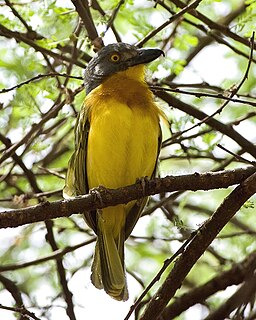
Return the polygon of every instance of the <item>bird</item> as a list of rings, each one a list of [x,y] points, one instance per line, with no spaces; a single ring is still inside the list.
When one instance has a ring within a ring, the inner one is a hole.
[[[160,123],[162,112],[154,101],[154,97],[145,80],[145,65],[163,55],[163,50],[152,48],[139,48],[133,45],[121,42],[107,45],[97,52],[87,65],[84,75],[84,83],[86,91],[86,96],[76,122],[75,131],[75,150],[69,162],[63,194],[65,198],[69,198],[85,194],[90,190],[102,186],[113,189],[133,184],[144,176],[150,178],[155,175],[162,137]],[[120,301],[127,301],[128,295],[126,273],[124,259],[124,243],[131,233],[140,216],[147,201],[146,197],[141,200],[95,210],[83,212],[85,220],[90,228],[95,232],[97,238],[92,266],[91,280],[96,288],[102,289],[113,298]]]

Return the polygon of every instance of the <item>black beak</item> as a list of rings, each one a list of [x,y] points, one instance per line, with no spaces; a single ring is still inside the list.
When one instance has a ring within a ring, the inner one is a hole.
[[[163,55],[164,57],[164,53],[162,50],[158,49],[139,49],[137,50],[138,54],[129,61],[129,66],[133,66],[141,64],[145,64],[150,62],[156,59],[160,56]]]

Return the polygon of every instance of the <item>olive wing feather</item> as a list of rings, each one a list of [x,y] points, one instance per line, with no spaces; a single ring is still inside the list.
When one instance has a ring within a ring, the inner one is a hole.
[[[76,123],[75,130],[75,150],[69,162],[68,167],[65,186],[63,192],[64,197],[67,198],[87,194],[89,191],[87,175],[86,168],[87,144],[88,140],[88,136],[90,125],[88,118],[88,110],[85,105],[84,105],[80,112]],[[96,211],[90,211],[82,212],[87,223],[97,234]]]

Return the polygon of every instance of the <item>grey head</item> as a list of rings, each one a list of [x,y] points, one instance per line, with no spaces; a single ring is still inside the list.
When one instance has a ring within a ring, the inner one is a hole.
[[[84,78],[84,82],[87,95],[94,89],[102,83],[105,79],[114,74],[118,72],[123,71],[127,69],[136,65],[143,64],[150,62],[154,60],[160,56],[164,52],[159,49],[140,49],[135,46],[129,44],[123,43],[117,43],[108,45],[97,52],[95,56],[90,61],[85,71]]]

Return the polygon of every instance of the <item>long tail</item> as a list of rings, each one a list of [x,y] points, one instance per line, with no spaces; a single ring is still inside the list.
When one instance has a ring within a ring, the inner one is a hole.
[[[120,301],[121,300],[126,301],[128,298],[128,294],[125,271],[124,260],[124,243],[125,237],[123,227],[118,235],[114,237],[113,233],[105,228],[99,228],[97,234],[98,232],[98,237],[96,245],[95,250],[94,260],[92,266],[92,272],[91,279],[93,284],[99,289],[105,288],[104,289],[108,294],[115,299]]]

